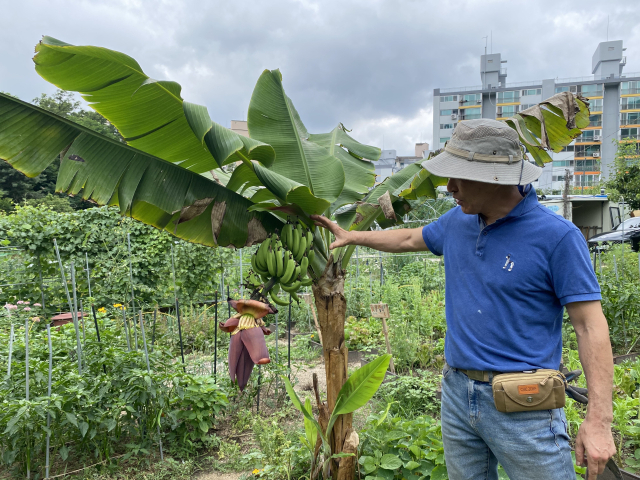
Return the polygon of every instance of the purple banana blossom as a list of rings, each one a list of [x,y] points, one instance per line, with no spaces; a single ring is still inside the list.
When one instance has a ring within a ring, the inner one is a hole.
[[[255,364],[266,364],[270,362],[269,354],[265,341],[265,335],[269,335],[271,331],[263,326],[262,318],[269,313],[273,313],[272,308],[268,305],[255,300],[229,300],[230,305],[238,312],[224,323],[220,323],[220,328],[231,335],[228,360],[230,377],[233,382],[237,381],[239,387],[242,392],[247,384]]]

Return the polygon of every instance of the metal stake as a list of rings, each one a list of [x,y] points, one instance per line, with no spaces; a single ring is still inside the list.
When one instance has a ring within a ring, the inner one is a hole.
[[[46,310],[45,297],[44,290],[43,277],[42,273],[41,258],[39,254],[38,256],[38,268],[39,280],[40,286],[43,315],[45,319],[48,317]]]
[[[11,374],[12,356],[14,337],[14,325],[12,322],[11,326],[9,342],[8,360],[7,375],[7,379],[10,379]]]
[[[154,310],[153,325],[152,332],[151,351],[152,352],[153,352],[155,339],[155,335],[156,323],[158,308],[156,303],[156,306]]]
[[[80,318],[82,326],[82,331],[83,343],[82,341],[83,350],[86,349],[86,339],[85,326],[84,315],[83,302],[81,298],[80,303]]]
[[[129,272],[131,291],[131,295],[132,313],[134,321],[134,331],[136,350],[138,349],[137,339],[137,335],[135,332],[136,313],[135,306],[135,300],[133,278],[132,271],[131,248],[130,237],[130,233],[127,233],[128,258],[129,264]]]
[[[51,396],[52,372],[52,349],[51,334],[50,325],[46,324],[47,332],[49,352],[48,379],[48,385],[47,396],[50,398]],[[49,478],[50,452],[50,413],[51,412],[47,411],[47,427],[48,431],[46,441],[46,453],[45,474],[45,478]],[[50,405],[50,399],[47,403]]]
[[[217,383],[217,342],[218,320],[218,293],[216,290],[215,297],[215,309],[214,326],[215,324],[214,333],[214,365],[213,367],[214,383]]]
[[[242,266],[243,258],[243,250],[241,247],[239,250],[239,259],[240,279],[240,283],[239,281],[240,289],[240,296],[242,299],[244,290],[243,291],[243,286],[242,282],[243,278],[243,264]]]
[[[29,401],[29,322],[28,318],[25,322],[25,397],[26,401]]]
[[[229,319],[231,316],[231,308],[230,303],[227,302],[228,306],[228,311]],[[231,298],[230,297],[230,288],[228,284],[227,286],[227,299]]]
[[[172,272],[173,278],[173,282],[174,296],[176,311],[176,316],[178,327],[180,346],[181,356],[183,365],[183,369],[186,374],[186,367],[184,366],[185,362],[184,357],[182,336],[181,329],[180,313],[178,297],[177,296],[176,278],[175,271],[175,265],[174,256],[173,241],[171,247]]]
[[[144,326],[144,321],[142,315],[142,311],[140,311],[140,321],[141,335],[142,337],[145,356],[147,369],[148,373],[151,373],[150,368],[149,357],[148,353],[145,333]],[[163,462],[163,452],[161,436],[160,427],[160,417],[158,417],[157,430],[159,443],[159,447],[161,459]]]
[[[128,327],[124,305],[122,306],[123,320],[123,325],[125,333],[127,344],[128,350],[130,353],[131,349],[130,336],[128,331]]]
[[[78,366],[79,374],[82,374],[82,346],[80,341],[80,337],[78,321],[77,298],[76,286],[75,277],[75,271],[74,262],[71,262],[70,266],[71,270],[71,278],[73,295],[72,316],[73,321],[76,335],[77,344],[77,348]]]
[[[289,382],[291,379],[291,325],[291,309],[292,297],[290,294],[290,300],[288,308],[288,374]]]

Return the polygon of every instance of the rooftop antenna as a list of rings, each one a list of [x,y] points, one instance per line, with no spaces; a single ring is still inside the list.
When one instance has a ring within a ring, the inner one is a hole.
[[[484,52],[486,56],[487,52],[487,46],[488,36],[485,36],[481,38],[485,39],[485,48]]]
[[[491,53],[491,54],[493,53],[492,50],[492,29],[490,32],[491,37],[490,37]]]

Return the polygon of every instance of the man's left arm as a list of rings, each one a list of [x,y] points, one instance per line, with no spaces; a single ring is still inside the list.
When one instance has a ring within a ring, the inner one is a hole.
[[[613,361],[607,321],[603,314],[600,301],[583,301],[566,304],[566,308],[576,333],[580,360],[587,380],[589,402],[585,419],[580,427],[576,440],[575,452],[578,465],[589,466],[589,480],[595,480],[597,474],[603,473],[607,460],[617,453],[611,432],[612,410]]]

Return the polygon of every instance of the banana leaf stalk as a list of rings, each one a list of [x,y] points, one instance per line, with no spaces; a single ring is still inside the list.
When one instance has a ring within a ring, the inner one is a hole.
[[[270,363],[270,359],[264,336],[272,332],[265,327],[262,318],[271,313],[276,313],[270,305],[254,300],[242,300],[228,300],[229,308],[233,308],[237,313],[223,323],[219,324],[220,329],[231,334],[228,359],[230,377],[232,382],[236,382],[242,392],[247,384],[255,364],[260,365]]]

